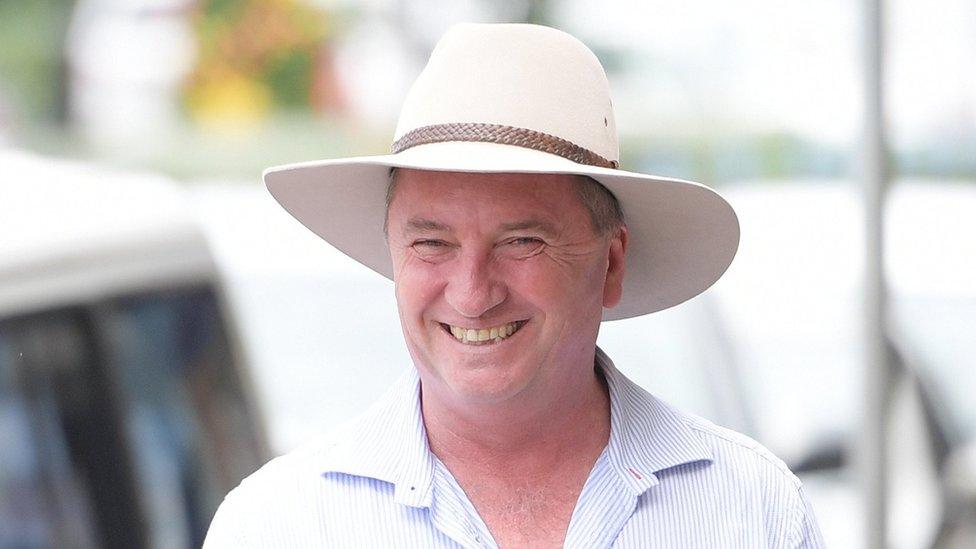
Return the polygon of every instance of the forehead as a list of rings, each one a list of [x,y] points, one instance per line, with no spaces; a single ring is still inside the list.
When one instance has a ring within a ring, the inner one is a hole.
[[[435,215],[475,216],[481,218],[496,218],[500,221],[511,221],[510,217],[578,220],[578,215],[586,213],[575,189],[575,176],[562,174],[485,173],[442,172],[405,169],[397,171],[391,206],[391,220],[397,213],[409,216],[418,214]]]

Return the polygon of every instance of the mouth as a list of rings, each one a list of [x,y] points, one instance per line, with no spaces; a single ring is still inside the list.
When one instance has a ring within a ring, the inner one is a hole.
[[[510,337],[519,331],[528,321],[526,320],[520,320],[492,327],[484,328],[468,328],[441,323],[440,324],[443,329],[450,334],[459,342],[466,345],[487,345],[500,342]]]

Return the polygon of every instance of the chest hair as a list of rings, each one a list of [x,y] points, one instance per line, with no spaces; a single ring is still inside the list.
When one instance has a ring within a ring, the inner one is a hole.
[[[574,509],[585,478],[575,479],[557,477],[542,483],[483,482],[474,481],[464,489],[500,547],[561,547]]]

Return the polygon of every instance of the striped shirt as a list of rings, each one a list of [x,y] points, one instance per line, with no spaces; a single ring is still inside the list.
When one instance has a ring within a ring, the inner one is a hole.
[[[565,548],[635,547],[690,548],[823,547],[819,529],[798,479],[766,449],[749,438],[673,408],[649,394],[621,374],[598,348],[597,364],[606,377],[611,407],[611,430],[608,445],[597,460],[579,496],[565,539]],[[496,546],[491,533],[451,473],[429,449],[420,408],[420,381],[413,367],[368,412],[335,433],[265,465],[228,494],[212,521],[204,549],[251,547],[366,547],[483,548]]]

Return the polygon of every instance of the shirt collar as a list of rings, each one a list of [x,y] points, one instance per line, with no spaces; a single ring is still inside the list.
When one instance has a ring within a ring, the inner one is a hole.
[[[712,454],[696,432],[690,427],[683,414],[650,394],[619,372],[610,359],[601,349],[596,348],[596,366],[602,370],[607,382],[611,409],[611,433],[606,452],[610,465],[622,481],[637,495],[659,483],[657,473],[679,465],[701,461],[712,461]]]
[[[429,448],[420,406],[420,379],[412,366],[380,400],[361,416],[342,429],[317,453],[317,469],[323,473],[341,473],[377,479],[395,485],[394,501],[414,507],[429,507],[432,499],[434,458]],[[651,395],[620,373],[606,354],[597,347],[596,352],[596,367],[601,369],[607,382],[611,411],[611,434],[605,453],[610,465],[625,485],[638,495],[659,483],[656,473],[686,463],[713,460],[709,450],[687,423],[681,413]]]
[[[349,423],[332,437],[330,443],[325,444],[317,457],[318,469],[321,473],[340,473],[377,479],[395,485],[394,502],[414,507],[429,507],[431,502],[434,461],[428,445],[420,405],[420,380],[415,368],[411,367],[397,380],[393,387],[361,416]]]

